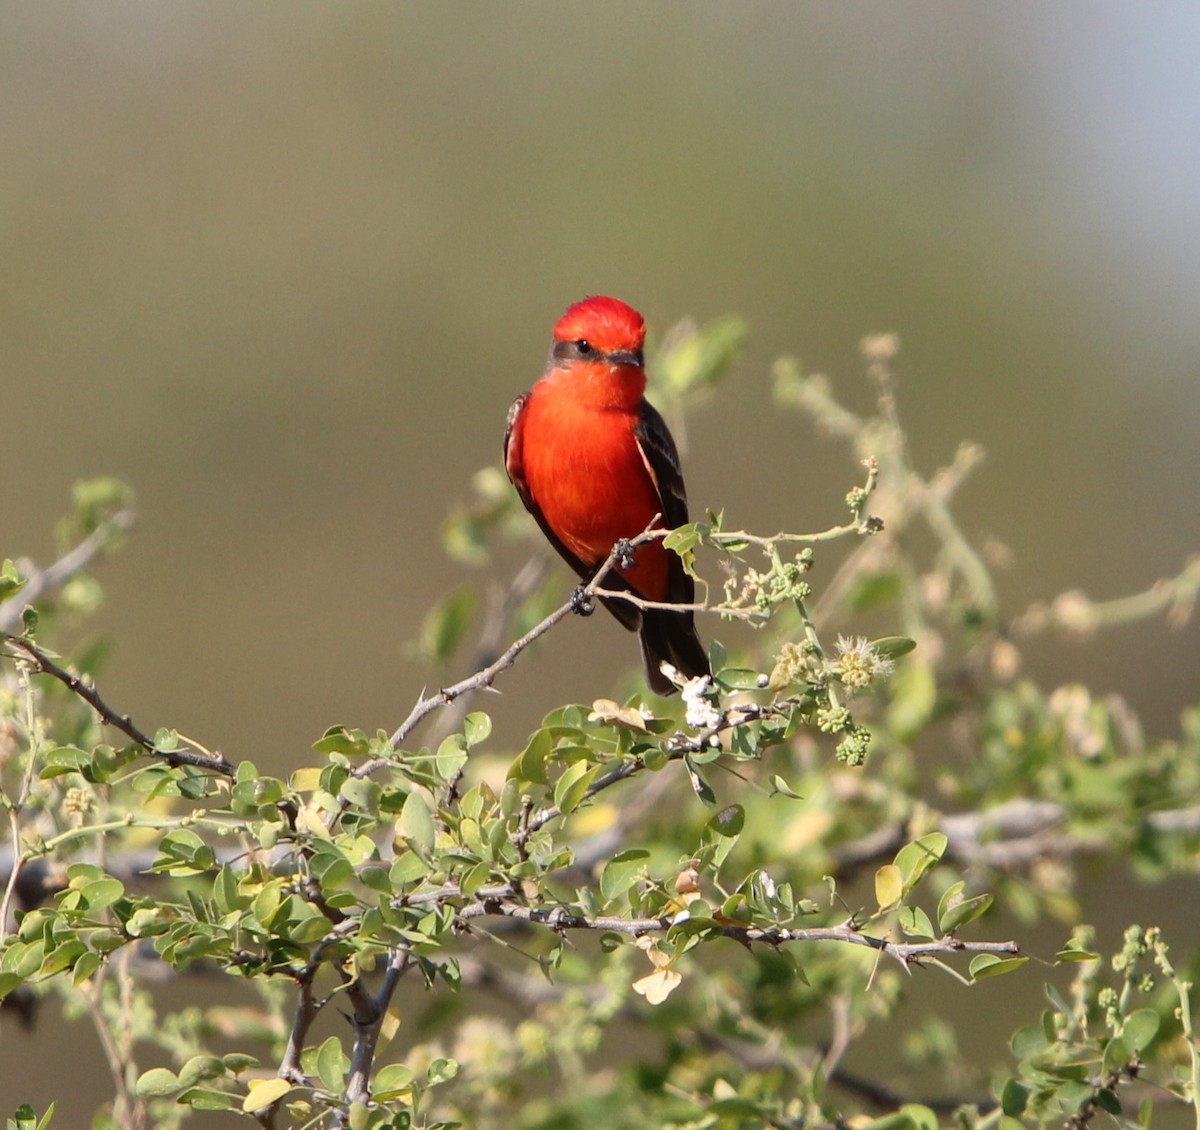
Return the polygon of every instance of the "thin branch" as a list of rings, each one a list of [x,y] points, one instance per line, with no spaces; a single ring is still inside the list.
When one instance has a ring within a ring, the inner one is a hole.
[[[129,714],[120,714],[107,705],[92,685],[58,665],[49,655],[30,640],[2,631],[0,638],[8,647],[16,649],[35,665],[38,671],[58,680],[95,710],[103,723],[117,729],[152,756],[175,768],[186,766],[208,770],[231,779],[234,775],[234,766],[219,753],[209,755],[182,750],[160,750],[153,739],[136,726]]]
[[[524,650],[558,623],[579,610],[579,597],[589,598],[597,595],[603,588],[602,582],[629,551],[644,543],[666,537],[672,531],[655,527],[661,515],[655,515],[648,527],[635,538],[617,544],[589,582],[572,594],[572,598],[551,613],[507,648],[497,659],[469,676],[429,697],[422,694],[407,717],[391,735],[389,745],[392,750],[397,750],[415,728],[432,712],[448,705],[468,693],[490,687],[498,675],[510,667]],[[391,763],[389,758],[381,757],[364,762],[354,770],[354,777],[364,777]]]
[[[136,519],[132,510],[120,510],[99,524],[95,530],[78,545],[46,569],[31,573],[21,591],[0,604],[0,632],[7,632],[20,623],[23,609],[27,605],[36,603],[43,596],[62,587],[70,579],[87,568],[99,557],[118,534],[132,529]]]
[[[949,935],[937,940],[909,943],[898,943],[864,933],[850,922],[833,926],[805,928],[736,926],[727,924],[720,926],[722,936],[748,945],[756,942],[776,946],[792,942],[833,942],[866,947],[891,956],[906,967],[934,958],[963,953],[986,953],[1023,956],[1019,944],[1014,941],[992,942],[988,941],[968,942]],[[687,920],[677,915],[632,918],[616,915],[589,915],[570,912],[561,907],[528,906],[508,899],[484,897],[459,909],[455,917],[461,924],[480,917],[501,917],[542,925],[555,931],[576,930],[608,931],[638,936],[665,932]]]

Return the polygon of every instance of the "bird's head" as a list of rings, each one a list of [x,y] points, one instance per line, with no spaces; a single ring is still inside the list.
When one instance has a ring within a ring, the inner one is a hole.
[[[552,363],[595,362],[610,365],[642,366],[645,329],[642,317],[636,310],[617,299],[605,296],[590,296],[570,306],[555,325]]]

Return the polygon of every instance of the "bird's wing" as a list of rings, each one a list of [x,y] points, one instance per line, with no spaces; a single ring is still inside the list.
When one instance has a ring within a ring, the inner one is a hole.
[[[672,436],[661,414],[648,402],[644,401],[640,417],[635,428],[635,435],[643,461],[655,484],[661,501],[663,525],[673,528],[686,524],[689,520],[687,500],[678,451]],[[672,553],[672,562],[670,574],[670,599],[689,604],[694,598],[694,580],[684,570],[682,560]]]
[[[662,503],[662,517],[664,525],[675,528],[688,522],[687,500],[677,448],[663,417],[649,402],[643,402],[642,411],[635,429],[635,435],[643,461],[655,484]]]

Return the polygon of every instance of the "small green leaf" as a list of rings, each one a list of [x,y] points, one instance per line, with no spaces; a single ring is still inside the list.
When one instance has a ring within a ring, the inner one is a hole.
[[[902,931],[908,936],[923,940],[932,940],[935,936],[932,925],[925,911],[917,907],[902,907],[899,916],[899,923]]]
[[[916,641],[907,637],[895,636],[881,638],[873,641],[869,645],[872,651],[883,658],[893,660],[911,652],[916,648]]]
[[[138,1079],[135,1086],[135,1091],[138,1096],[143,1098],[156,1097],[173,1094],[180,1089],[180,1080],[173,1072],[165,1068],[153,1068],[143,1073]]]
[[[983,894],[967,899],[959,899],[943,909],[939,908],[939,927],[944,934],[950,934],[978,918],[990,908],[993,902],[993,896],[989,894]]]
[[[942,832],[931,832],[902,847],[895,856],[894,863],[901,873],[903,891],[906,895],[915,887],[929,867],[941,859],[948,844],[948,838]]]
[[[607,900],[612,900],[625,893],[634,882],[645,874],[650,852],[643,849],[629,849],[614,856],[605,866],[600,879],[600,888],[602,896]]]
[[[432,608],[425,618],[417,644],[417,650],[426,660],[441,664],[450,659],[466,631],[475,608],[476,594],[472,587],[462,587],[446,596]]]
[[[741,833],[745,822],[745,810],[740,804],[733,804],[724,808],[709,819],[706,828],[720,837],[736,837]]]
[[[690,756],[686,756],[684,760],[690,783],[698,798],[706,805],[714,808],[716,804],[716,797],[711,787],[703,776]]]
[[[12,559],[5,558],[0,569],[0,601],[4,601],[15,595],[24,587],[28,580],[22,579]]]
[[[335,1036],[330,1036],[321,1044],[316,1061],[317,1073],[322,1083],[329,1092],[340,1093],[350,1063],[342,1049],[339,1039]]]
[[[492,730],[492,723],[490,717],[484,712],[469,713],[464,721],[464,732],[468,749],[484,741],[490,734]]]
[[[546,762],[552,748],[552,737],[549,729],[543,728],[532,734],[524,751],[513,763],[507,775],[508,779],[527,782],[531,784],[548,785]]]
[[[909,741],[920,731],[932,715],[937,697],[936,677],[932,665],[926,662],[912,662],[900,666],[888,684],[891,690],[891,698],[886,714],[888,727],[900,741]]]
[[[782,795],[792,799],[802,800],[804,798],[793,790],[782,776],[776,774],[771,777],[772,787],[771,795]]]
[[[1029,960],[1026,956],[1006,957],[995,954],[986,953],[977,955],[971,962],[969,968],[970,976],[975,980],[1008,974],[1024,964]]]
[[[1001,1109],[1006,1116],[1017,1118],[1024,1112],[1030,1092],[1030,1087],[1014,1078],[1009,1078],[1006,1083],[1001,1094]]]
[[[1120,1035],[1109,1040],[1105,1047],[1102,1062],[1102,1068],[1103,1074],[1108,1076],[1119,1075],[1134,1057],[1127,1043]]]
[[[903,896],[903,880],[900,868],[893,864],[881,866],[875,873],[875,893],[879,909],[885,909],[898,903]]]
[[[600,766],[590,767],[586,761],[581,760],[575,762],[566,769],[557,780],[554,791],[554,800],[561,813],[565,815],[577,808],[585,798],[588,789],[600,770]]]
[[[1076,948],[1073,943],[1069,945],[1055,954],[1056,961],[1063,962],[1082,962],[1099,959],[1100,955],[1095,952],[1081,948]]]
[[[427,1078],[430,1083],[435,1085],[452,1079],[458,1074],[459,1066],[456,1060],[448,1058],[440,1058],[433,1060],[427,1071]]]
[[[398,823],[398,834],[417,850],[427,855],[432,849],[435,837],[435,829],[430,808],[424,796],[414,789],[405,801]]]
[[[1159,1029],[1161,1018],[1154,1008],[1142,1008],[1134,1011],[1125,1019],[1122,1036],[1134,1053],[1143,1052],[1153,1040]]]
[[[270,1106],[284,1097],[292,1090],[292,1086],[286,1079],[278,1078],[252,1082],[250,1091],[244,1098],[242,1104],[242,1110],[247,1113],[254,1113]]]

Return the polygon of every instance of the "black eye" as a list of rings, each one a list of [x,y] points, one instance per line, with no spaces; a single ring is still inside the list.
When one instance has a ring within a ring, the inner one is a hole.
[[[592,353],[593,348],[589,342],[585,339],[578,339],[575,343],[577,349],[580,355],[586,356]]]

